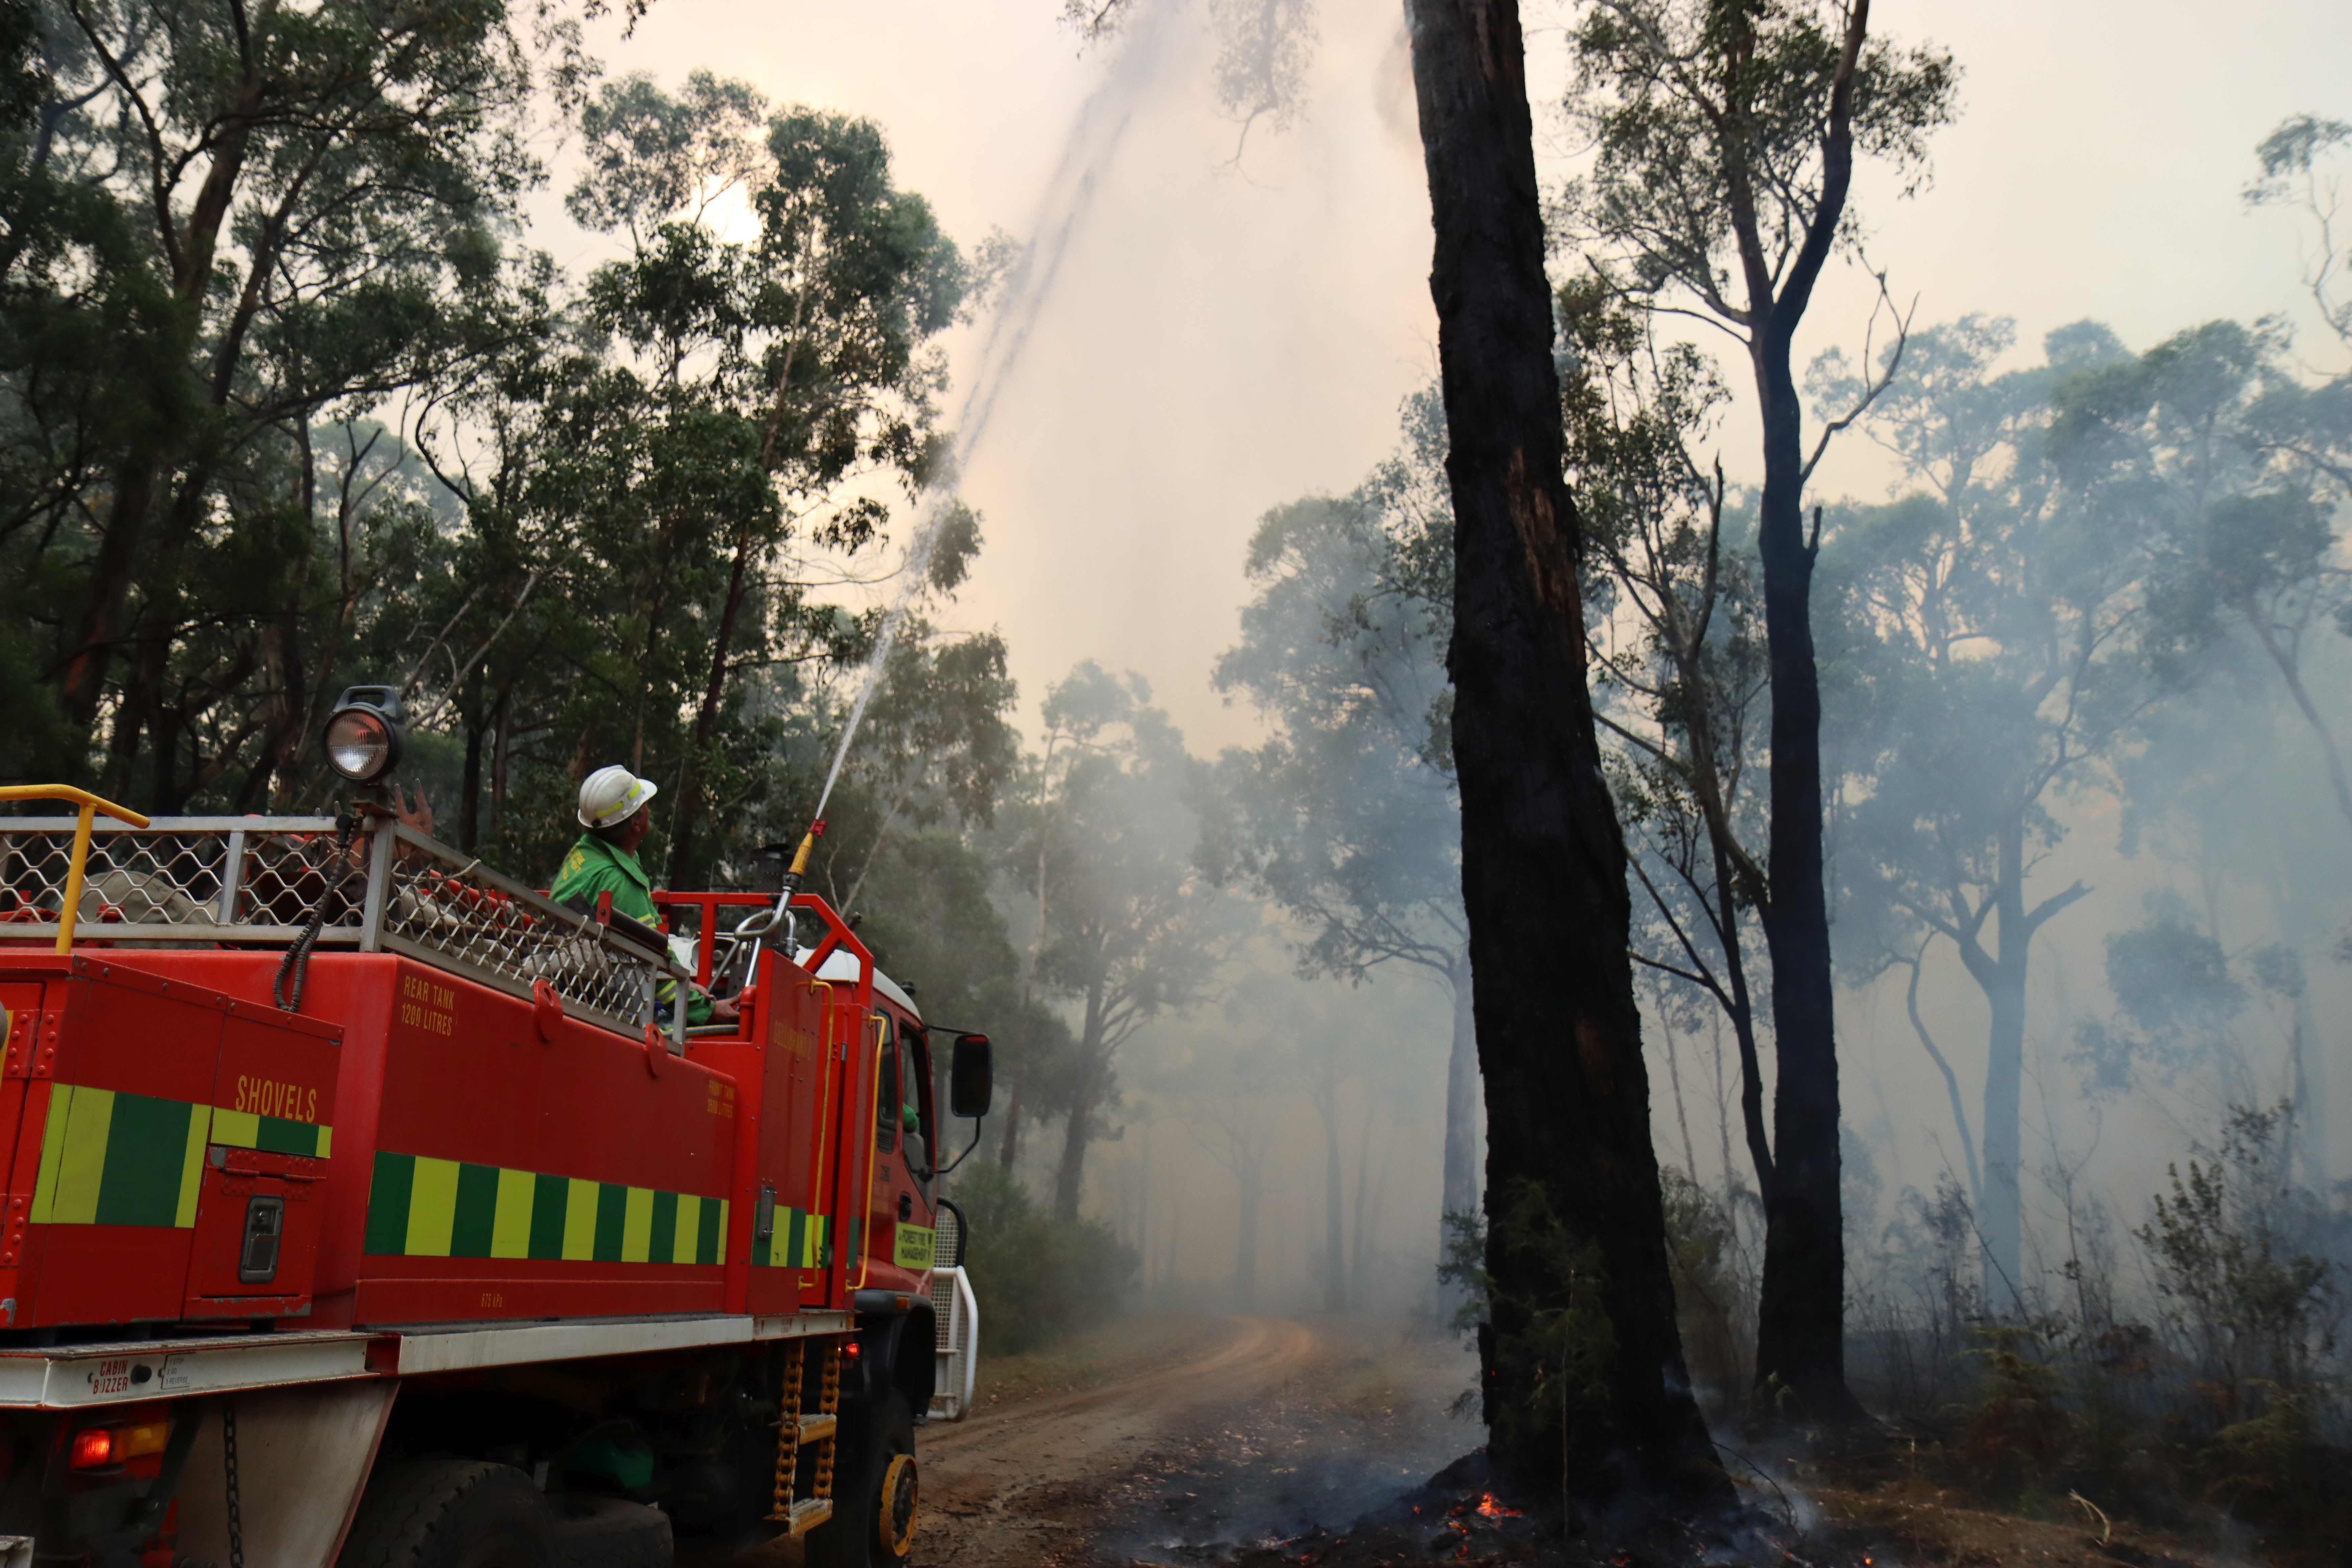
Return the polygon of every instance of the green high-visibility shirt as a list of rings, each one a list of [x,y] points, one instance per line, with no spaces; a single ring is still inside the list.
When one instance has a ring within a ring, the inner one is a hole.
[[[610,892],[612,910],[650,926],[667,930],[652,899],[650,879],[633,854],[618,848],[593,833],[583,834],[566,855],[548,897],[559,904],[583,898],[592,912],[599,894]],[[688,997],[688,1022],[698,1025],[708,1021],[711,1012],[709,998],[698,993]],[[675,982],[664,980],[656,994],[666,1005],[673,997]]]

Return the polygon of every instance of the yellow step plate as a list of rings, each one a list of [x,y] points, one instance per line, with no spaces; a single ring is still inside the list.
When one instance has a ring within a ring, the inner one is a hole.
[[[797,1501],[791,1506],[788,1534],[798,1537],[830,1520],[833,1515],[833,1502],[829,1500],[818,1499]]]

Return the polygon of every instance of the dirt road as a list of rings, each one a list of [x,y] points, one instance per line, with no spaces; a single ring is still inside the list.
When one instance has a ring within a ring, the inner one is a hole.
[[[915,1568],[1131,1568],[1135,1564],[1228,1564],[1241,1549],[1269,1544],[1318,1525],[1343,1529],[1367,1508],[1391,1499],[1478,1440],[1475,1428],[1446,1415],[1446,1406],[1466,1384],[1469,1363],[1447,1342],[1409,1338],[1393,1326],[1239,1317],[1137,1319],[1055,1350],[983,1364],[979,1408],[964,1423],[927,1425],[917,1437],[923,1482]],[[800,1543],[779,1540],[705,1568],[799,1568]]]
[[[977,1568],[1066,1561],[1089,1546],[1103,1522],[1098,1505],[1139,1470],[1150,1470],[1201,1425],[1252,1419],[1256,1404],[1311,1367],[1320,1344],[1317,1333],[1299,1322],[1238,1317],[1221,1324],[1217,1338],[1164,1361],[1150,1359],[1089,1390],[994,1405],[958,1425],[929,1426],[921,1436],[926,1517],[918,1562]]]

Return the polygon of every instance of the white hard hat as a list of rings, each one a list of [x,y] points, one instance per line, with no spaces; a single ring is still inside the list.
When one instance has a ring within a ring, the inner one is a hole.
[[[634,776],[626,767],[613,765],[595,770],[583,784],[579,798],[578,821],[590,829],[608,827],[628,820],[658,793],[653,782]]]

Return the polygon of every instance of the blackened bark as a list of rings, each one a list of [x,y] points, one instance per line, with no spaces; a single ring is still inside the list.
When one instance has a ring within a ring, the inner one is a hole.
[[[1480,1351],[1491,1458],[1500,1476],[1531,1496],[1557,1497],[1563,1481],[1591,1491],[1630,1482],[1723,1497],[1728,1489],[1688,1389],[1675,1318],[1627,944],[1630,910],[1622,842],[1602,776],[1586,681],[1577,568],[1579,520],[1563,479],[1560,407],[1519,17],[1512,0],[1407,0],[1406,10],[1435,238],[1433,273],[1456,532],[1454,629],[1449,651],[1475,1018],[1486,1101],[1490,1197],[1529,1181],[1600,1263],[1598,1291],[1616,1351],[1596,1397],[1564,1424],[1530,1384],[1496,1374],[1530,1334],[1534,1309],[1559,1305],[1557,1263],[1490,1239],[1486,1262],[1496,1287]]]
[[[1822,190],[1799,249],[1775,295],[1776,270],[1766,264],[1750,173],[1736,159],[1728,171],[1732,222],[1749,298],[1751,362],[1759,395],[1765,463],[1759,529],[1771,690],[1769,896],[1759,910],[1773,969],[1777,1072],[1765,1261],[1759,1292],[1757,1387],[1774,1411],[1806,1418],[1845,1423],[1864,1415],[1845,1383],[1843,1354],[1843,1263],[1839,1136],[1840,1105],[1824,869],[1820,692],[1809,601],[1818,541],[1805,532],[1801,415],[1791,371],[1793,339],[1836,235],[1851,185],[1854,76],[1868,26],[1868,0],[1856,0],[1851,11],[1824,134]]]

